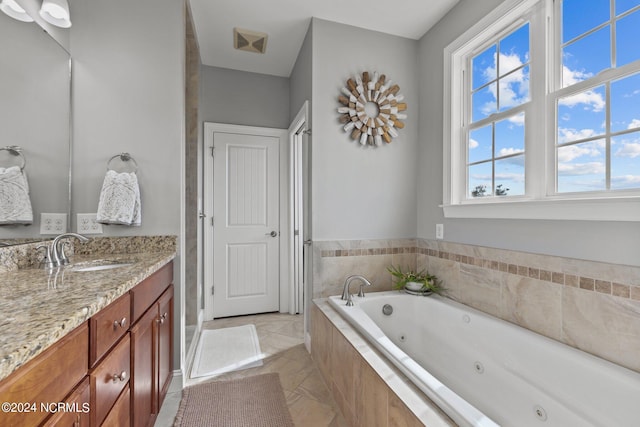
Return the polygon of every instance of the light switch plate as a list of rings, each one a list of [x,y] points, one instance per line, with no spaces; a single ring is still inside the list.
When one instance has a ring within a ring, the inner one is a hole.
[[[102,225],[96,221],[96,213],[77,213],[77,232],[81,234],[102,234],[103,232]]]
[[[40,230],[40,234],[45,235],[56,235],[67,232],[67,213],[41,213]]]

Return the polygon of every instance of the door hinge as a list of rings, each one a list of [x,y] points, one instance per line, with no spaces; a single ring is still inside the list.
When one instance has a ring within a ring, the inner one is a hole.
[[[214,218],[212,215],[211,220],[211,226],[214,226]]]
[[[214,295],[215,286],[213,285],[212,284],[211,291],[211,295]]]
[[[214,157],[215,157],[215,146],[212,146],[210,147],[211,151],[211,156]]]

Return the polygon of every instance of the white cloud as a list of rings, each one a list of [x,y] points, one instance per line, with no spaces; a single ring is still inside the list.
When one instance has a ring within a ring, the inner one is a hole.
[[[520,173],[501,173],[495,175],[496,182],[500,181],[507,182],[524,182],[525,179],[524,174]]]
[[[600,140],[589,143],[572,145],[564,147],[558,148],[558,163],[561,164],[570,162],[577,158],[584,156],[595,157],[602,156],[601,148],[604,148],[604,141]]]
[[[581,71],[568,69],[568,67],[563,65],[562,72],[562,78],[563,86],[566,87],[587,79],[594,75],[591,73],[586,73]]]
[[[501,157],[519,153],[523,152],[525,150],[518,148],[514,148],[510,147],[508,148],[504,148],[500,149],[498,157]]]
[[[623,146],[615,152],[615,156],[620,157],[636,158],[636,157],[640,156],[640,142],[628,142],[623,144]]]
[[[558,163],[558,174],[564,176],[576,176],[585,175],[600,174],[604,174],[606,168],[604,163],[599,162],[577,163]]]
[[[558,128],[559,134],[558,143],[562,144],[566,142],[575,141],[592,137],[596,134],[595,130],[591,129],[581,129],[579,130],[567,128]]]
[[[469,139],[469,149],[473,149],[478,147],[479,145],[479,144],[476,140],[472,139]]]
[[[513,124],[517,126],[524,126],[525,122],[525,117],[524,113],[521,113],[514,116],[509,117],[508,121]]]
[[[611,179],[612,186],[616,188],[635,188],[640,186],[640,175],[632,175],[628,175],[616,176],[612,176]]]
[[[627,129],[633,129],[639,127],[640,127],[640,119],[633,119],[629,125],[628,125]]]
[[[605,106],[605,101],[602,95],[592,90],[589,90],[566,97],[559,100],[559,104],[573,109],[574,106],[584,104],[584,108],[596,112],[602,111]],[[592,76],[592,74],[575,70],[571,70],[567,67],[563,65],[563,85],[566,87],[578,82],[582,81]]]
[[[494,100],[497,100],[499,90],[501,108],[508,108],[519,105],[525,102],[529,99],[529,73],[525,72],[526,66],[503,77],[498,80],[498,85],[494,84],[489,85],[488,88],[493,96]],[[505,70],[513,70],[523,65],[524,63],[517,53],[508,54],[500,53],[499,57],[501,73]],[[493,65],[486,68],[483,73],[484,76],[488,81],[496,79],[496,62],[498,55],[494,53],[494,61]],[[496,106],[495,101],[484,104],[482,111],[488,115],[495,111]],[[517,123],[516,118],[513,123]]]

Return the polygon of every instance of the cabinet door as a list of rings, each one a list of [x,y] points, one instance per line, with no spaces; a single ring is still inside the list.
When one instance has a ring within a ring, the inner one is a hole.
[[[101,427],[130,427],[130,390],[127,386],[114,405]]]
[[[152,414],[157,413],[157,402],[154,398],[157,394],[155,377],[156,367],[155,352],[154,348],[156,344],[155,333],[156,329],[155,324],[158,317],[158,311],[157,304],[154,304],[140,319],[131,330],[132,351],[131,356],[132,366],[131,389],[132,398],[131,413],[131,422],[133,426],[144,427],[153,423]]]
[[[172,372],[173,358],[173,290],[173,285],[171,285],[160,298],[158,302],[159,307],[158,332],[158,389],[158,404],[157,409],[159,411],[169,387]]]
[[[64,402],[65,406],[56,413],[51,416],[43,425],[43,427],[90,427],[90,397],[89,378],[87,377],[69,396]]]

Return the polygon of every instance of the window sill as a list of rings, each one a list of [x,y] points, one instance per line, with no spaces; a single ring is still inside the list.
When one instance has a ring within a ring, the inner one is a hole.
[[[567,220],[608,221],[640,221],[640,197],[635,197],[591,199],[558,199],[538,200],[498,201],[482,203],[472,202],[474,203],[441,205],[445,218],[476,218],[509,219]]]

